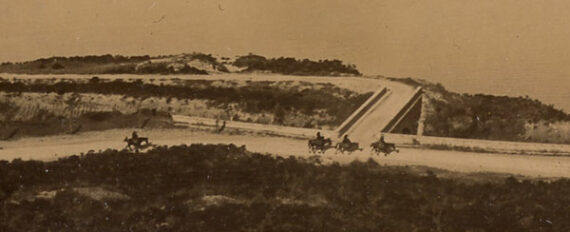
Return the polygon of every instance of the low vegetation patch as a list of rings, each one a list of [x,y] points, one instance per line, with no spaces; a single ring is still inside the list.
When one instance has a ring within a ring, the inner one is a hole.
[[[563,179],[546,182],[502,177],[489,181],[466,182],[456,178],[441,178],[432,172],[423,173],[411,172],[412,168],[381,166],[372,161],[354,162],[349,165],[318,165],[299,158],[281,158],[247,152],[244,148],[231,145],[208,145],[195,144],[188,146],[160,147],[143,154],[133,154],[126,151],[108,150],[104,152],[64,158],[52,162],[24,161],[0,162],[0,202],[3,208],[0,212],[0,230],[5,231],[569,231],[570,219],[567,208],[570,203],[570,181]]]
[[[534,99],[527,97],[511,97],[480,94],[460,94],[448,91],[441,84],[433,84],[425,81],[408,78],[409,79],[392,79],[416,86],[422,86],[424,90],[424,106],[425,124],[424,135],[434,136],[464,138],[517,141],[557,143],[570,143],[570,138],[567,134],[570,123],[570,114]]]

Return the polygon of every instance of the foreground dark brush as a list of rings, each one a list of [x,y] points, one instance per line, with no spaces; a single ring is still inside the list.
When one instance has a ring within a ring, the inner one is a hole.
[[[349,143],[337,143],[335,147],[336,149],[336,153],[340,152],[343,154],[345,153],[343,152],[348,152],[349,154],[357,150],[362,151],[363,149],[359,147],[359,143],[353,142]]]
[[[370,148],[371,146],[373,152],[377,155],[381,154],[379,153],[384,153],[384,156],[386,156],[395,151],[395,152],[399,153],[399,151],[393,143],[387,143],[375,142],[370,145]]]
[[[255,231],[515,231],[570,231],[570,181],[566,179],[545,182],[481,175],[485,180],[466,182],[465,176],[459,176],[455,179],[437,177],[433,172],[420,171],[416,168],[381,166],[371,160],[364,162],[356,161],[347,165],[316,165],[308,160],[293,157],[285,158],[246,152],[245,148],[232,145],[208,145],[194,144],[190,146],[159,147],[137,155],[127,151],[108,150],[98,153],[63,158],[52,162],[24,161],[0,162],[0,231]]]
[[[308,148],[310,153],[315,153],[313,154],[320,153],[325,153],[328,149],[332,148],[332,140],[329,138],[325,139],[312,139],[308,141]]]

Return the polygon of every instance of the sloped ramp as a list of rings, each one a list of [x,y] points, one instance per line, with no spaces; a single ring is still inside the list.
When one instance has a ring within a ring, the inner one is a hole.
[[[339,133],[339,137],[348,134],[352,141],[358,142],[363,146],[377,140],[381,132],[397,124],[400,119],[407,111],[408,106],[418,99],[418,95],[420,95],[421,88],[414,89],[413,87],[403,84],[393,82],[387,85],[388,92],[380,99],[366,112],[362,113],[362,117],[358,120],[348,129],[343,133]]]

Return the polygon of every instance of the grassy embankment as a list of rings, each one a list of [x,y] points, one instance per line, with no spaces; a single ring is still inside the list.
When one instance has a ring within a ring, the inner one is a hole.
[[[115,128],[138,127],[149,120],[160,122],[148,124],[148,126],[167,126],[172,123],[167,113],[271,124],[311,128],[332,128],[338,125],[369,97],[371,93],[360,94],[328,84],[314,84],[303,82],[248,82],[240,84],[227,81],[187,80],[165,85],[154,84],[138,80],[128,81],[116,80],[112,81],[96,78],[87,81],[51,80],[0,80],[0,91],[5,93],[0,102],[6,107],[0,108],[0,115],[3,119],[0,128],[4,138],[8,137],[15,131],[21,135],[43,135],[50,132],[55,133]],[[41,124],[43,129],[41,133],[27,130],[37,128]]]
[[[544,104],[537,100],[533,100],[528,97],[511,97],[480,94],[460,94],[448,91],[442,85],[430,83],[426,81],[413,79],[392,79],[416,86],[422,86],[424,90],[425,135],[434,136],[477,139],[557,143],[570,143],[570,115],[549,105]]]
[[[566,209],[570,202],[570,181],[565,179],[549,181],[496,177],[486,174],[470,174],[468,178],[461,176],[441,178],[438,170],[423,171],[416,167],[397,167],[381,166],[372,161],[362,162],[355,161],[349,165],[322,166],[299,158],[282,158],[250,153],[232,145],[194,145],[189,146],[163,147],[141,154],[110,150],[102,153],[68,157],[52,162],[24,161],[0,162],[0,230],[5,231],[319,231],[568,231],[570,227],[570,212]]]

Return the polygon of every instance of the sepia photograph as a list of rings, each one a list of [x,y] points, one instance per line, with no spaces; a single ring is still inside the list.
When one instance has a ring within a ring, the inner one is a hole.
[[[358,0],[165,0],[0,0],[0,232],[105,232],[214,231],[219,232],[306,231],[443,232],[570,231],[570,10],[570,2],[561,0]]]

